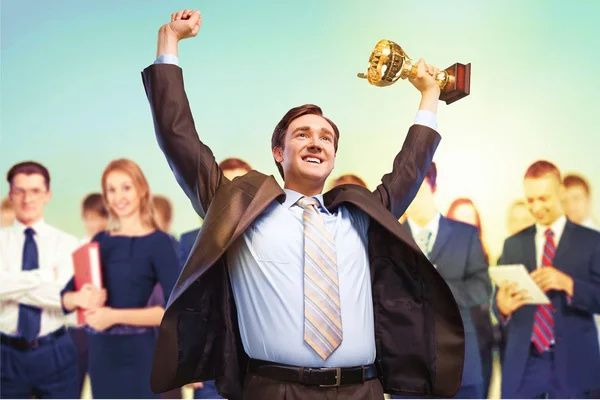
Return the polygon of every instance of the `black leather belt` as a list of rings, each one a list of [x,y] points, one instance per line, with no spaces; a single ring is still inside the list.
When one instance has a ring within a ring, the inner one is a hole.
[[[57,330],[48,334],[38,338],[30,342],[20,337],[10,336],[4,334],[0,334],[0,343],[19,350],[25,350],[34,349],[38,347],[52,342],[64,335],[67,331],[64,326]]]
[[[270,379],[294,382],[306,385],[311,385],[323,387],[333,387],[342,385],[359,384],[369,380],[377,378],[378,374],[376,366],[374,364],[362,366],[343,368],[323,368],[299,367],[281,364],[273,363],[261,360],[251,359],[248,364],[248,372],[257,374]]]

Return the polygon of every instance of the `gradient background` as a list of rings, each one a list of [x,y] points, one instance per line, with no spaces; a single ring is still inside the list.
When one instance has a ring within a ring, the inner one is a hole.
[[[100,175],[109,160],[125,156],[139,162],[154,192],[168,195],[174,204],[174,234],[195,228],[199,222],[155,142],[152,121],[139,72],[155,59],[157,29],[181,8],[201,9],[203,21],[199,36],[180,44],[180,61],[200,137],[213,149],[217,160],[232,156],[246,159],[255,169],[278,176],[270,151],[270,137],[275,124],[289,108],[306,103],[319,104],[342,132],[334,178],[343,173],[357,173],[373,188],[389,169],[417,109],[420,94],[406,81],[387,88],[376,88],[355,76],[364,70],[374,44],[383,37],[398,42],[415,61],[420,57],[443,69],[456,62],[472,63],[471,95],[450,106],[441,103],[437,119],[443,139],[435,157],[439,171],[437,205],[444,214],[454,197],[471,196],[482,213],[484,234],[493,257],[499,254],[505,234],[505,214],[509,202],[522,195],[521,177],[529,163],[541,158],[554,162],[565,172],[579,172],[588,177],[594,190],[600,188],[598,161],[600,137],[595,123],[600,85],[598,77],[600,1],[511,0],[502,2],[373,0],[366,2],[304,0],[300,2],[244,1],[47,1],[1,0],[1,102],[0,173],[5,174],[12,164],[32,158],[46,165],[51,171],[54,196],[46,211],[47,222],[81,237],[80,201],[87,192],[100,190]],[[0,183],[0,197],[8,193],[5,178]],[[595,209],[600,210],[600,197],[595,197]]]

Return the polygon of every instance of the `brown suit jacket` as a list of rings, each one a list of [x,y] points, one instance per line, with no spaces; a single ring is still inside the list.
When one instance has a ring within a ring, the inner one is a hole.
[[[229,280],[225,253],[230,246],[272,201],[283,201],[285,193],[273,177],[253,171],[230,182],[221,172],[210,149],[199,140],[184,88],[182,71],[177,65],[150,65],[141,73],[154,120],[157,139],[177,180],[204,222],[191,254],[171,294],[160,328],[151,381],[153,392],[164,392],[191,382],[215,379],[218,390],[226,399],[240,399],[248,359],[240,339],[236,308]],[[460,387],[464,354],[464,331],[458,307],[447,285],[397,221],[413,199],[427,171],[440,138],[435,130],[415,124],[410,129],[402,149],[394,160],[393,171],[382,178],[382,184],[373,192],[355,185],[340,186],[324,194],[325,205],[331,212],[343,204],[353,204],[371,217],[368,246],[375,317],[376,361],[384,389],[387,393],[451,397]]]

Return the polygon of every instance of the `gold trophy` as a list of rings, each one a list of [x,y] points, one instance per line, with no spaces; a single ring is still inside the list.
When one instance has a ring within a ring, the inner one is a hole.
[[[383,87],[392,85],[399,79],[405,79],[409,77],[416,77],[418,68],[399,45],[392,41],[383,39],[379,41],[373,50],[369,59],[367,74],[362,73],[356,74],[360,78],[367,79],[370,84],[376,86]],[[456,63],[445,70],[439,72],[435,79],[441,90],[440,99],[448,104],[458,100],[466,96],[470,93],[470,80],[471,64],[465,64]]]

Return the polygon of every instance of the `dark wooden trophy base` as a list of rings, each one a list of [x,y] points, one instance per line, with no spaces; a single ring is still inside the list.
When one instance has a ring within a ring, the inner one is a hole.
[[[446,86],[442,91],[439,99],[443,101],[448,105],[470,94],[470,86],[471,64],[464,64],[456,63],[445,70],[451,77]]]

